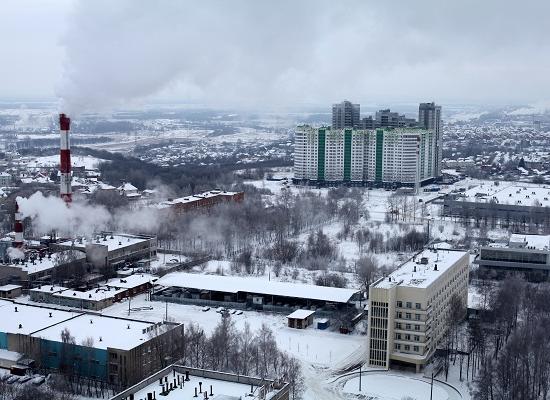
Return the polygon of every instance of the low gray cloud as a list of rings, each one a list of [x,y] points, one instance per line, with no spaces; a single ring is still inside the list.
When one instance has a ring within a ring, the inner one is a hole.
[[[69,15],[67,28],[61,43],[66,52],[57,91],[69,111],[104,110],[156,96],[210,104],[264,108],[271,105],[321,104],[347,97],[362,102],[437,100],[443,102],[534,102],[547,100],[550,83],[550,27],[545,20],[550,11],[550,2],[529,0],[520,2],[489,0],[438,1],[434,0],[376,2],[361,0],[331,1],[319,0],[279,1],[211,0],[198,3],[184,0],[139,1],[129,0],[77,1]]]

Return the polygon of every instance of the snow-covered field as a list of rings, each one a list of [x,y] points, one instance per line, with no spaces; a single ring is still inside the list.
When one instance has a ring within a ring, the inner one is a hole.
[[[107,161],[95,157],[89,156],[71,155],[71,162],[74,167],[80,167],[84,166],[86,170],[95,169],[101,163]],[[26,165],[30,168],[51,167],[55,167],[59,165],[59,155],[55,155],[51,156],[34,157],[30,159],[25,161]]]
[[[342,335],[336,332],[327,330],[319,330],[312,327],[302,330],[287,328],[285,315],[264,312],[244,311],[242,315],[231,315],[237,329],[242,330],[247,321],[252,330],[258,330],[264,322],[274,331],[277,342],[281,349],[288,351],[304,362],[327,368],[334,365],[346,365],[350,359],[355,359],[357,353],[365,350],[366,337],[361,335]],[[146,300],[144,294],[131,300],[131,309],[143,308],[139,311],[132,311],[128,314],[128,302],[118,303],[103,310],[103,314],[123,317],[127,317],[155,322],[160,322],[165,318],[167,309],[168,318],[186,324],[197,323],[204,329],[207,334],[211,333],[220,321],[221,315],[213,309],[205,312],[198,306],[159,302]]]

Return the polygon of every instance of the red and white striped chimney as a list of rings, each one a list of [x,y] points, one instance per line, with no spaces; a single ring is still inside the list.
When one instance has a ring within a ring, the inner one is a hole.
[[[16,199],[15,206],[16,206],[15,215],[15,219],[14,228],[15,236],[13,244],[13,247],[18,248],[22,248],[24,243],[23,242],[23,231],[22,214],[20,213],[18,204]]]
[[[70,140],[69,138],[70,124],[70,119],[64,114],[60,114],[59,117],[61,143],[60,150],[60,195],[63,200],[68,206],[72,201],[72,191],[71,182],[72,178],[71,173]]]

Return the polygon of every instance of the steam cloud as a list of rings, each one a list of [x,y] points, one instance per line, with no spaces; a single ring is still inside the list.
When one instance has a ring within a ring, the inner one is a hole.
[[[32,218],[34,231],[40,234],[50,233],[54,229],[59,235],[70,236],[85,236],[89,237],[95,232],[103,230],[118,230],[123,229],[132,232],[153,232],[157,230],[162,220],[155,209],[127,210],[113,215],[105,207],[92,205],[83,202],[75,201],[68,208],[61,198],[53,196],[46,197],[40,192],[36,192],[28,198],[18,197],[17,201],[21,212],[24,218],[28,217]]]

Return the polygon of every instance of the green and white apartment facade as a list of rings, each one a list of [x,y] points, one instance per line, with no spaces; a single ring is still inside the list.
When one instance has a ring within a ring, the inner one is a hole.
[[[413,186],[434,180],[436,170],[435,159],[435,135],[434,131],[417,128],[382,128],[373,130],[341,129],[332,129],[328,127],[315,128],[307,125],[297,126],[295,134],[294,182],[321,185],[326,184],[330,185],[345,183],[354,185],[393,186]]]

